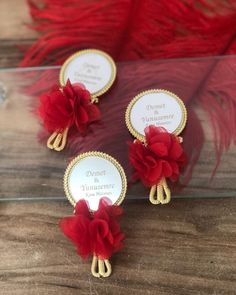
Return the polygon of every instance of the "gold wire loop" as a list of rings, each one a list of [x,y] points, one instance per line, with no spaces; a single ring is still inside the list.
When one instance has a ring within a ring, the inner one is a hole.
[[[67,137],[69,128],[66,128],[62,133],[59,132],[55,132],[48,138],[47,145],[48,148],[57,151],[61,151],[63,150],[65,146],[67,141]]]
[[[91,103],[94,103],[92,104],[97,103],[99,102],[99,101],[98,97],[94,96],[91,96]]]
[[[55,133],[52,133],[50,137],[48,138],[47,143],[47,147],[50,149],[54,149],[53,146],[53,142],[56,136],[57,136],[57,132],[53,132]]]
[[[164,178],[163,177],[157,185],[153,185],[150,190],[149,197],[150,202],[155,205],[160,204],[166,204],[170,202],[171,198],[171,193],[169,188],[166,182],[166,179]]]
[[[150,202],[155,205],[160,204],[160,200],[157,198],[155,198],[156,196],[157,185],[153,185],[150,190],[149,197]]]
[[[98,271],[98,260],[97,256],[94,255],[92,261],[91,268],[91,272],[94,277],[100,277],[100,275]]]
[[[183,143],[183,137],[179,136],[177,137],[179,141],[179,143]]]
[[[103,260],[98,258],[96,255],[94,255],[92,261],[91,268],[91,272],[94,277],[109,277],[111,274],[112,270],[111,265],[108,259]]]

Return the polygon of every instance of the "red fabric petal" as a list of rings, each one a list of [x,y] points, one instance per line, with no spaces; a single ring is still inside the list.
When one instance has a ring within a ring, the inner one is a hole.
[[[104,198],[100,201],[98,210],[94,214],[94,219],[93,224],[91,229],[93,233],[94,240],[93,241],[94,248],[93,249],[95,254],[101,258],[101,259],[105,259],[110,257],[113,253],[118,251],[123,248],[123,244],[124,236],[120,229],[119,221],[122,215],[123,215],[123,211],[121,207],[113,205],[108,205],[107,201]],[[102,240],[101,237],[101,233],[103,233]],[[105,222],[101,223],[101,221],[102,220]],[[98,233],[95,235],[95,231]]]
[[[182,147],[178,139],[175,135],[169,133],[163,128],[156,127],[151,125],[145,129],[146,145],[136,139],[133,143],[129,144],[129,158],[131,163],[135,170],[135,176],[141,180],[145,185],[150,186],[157,184],[163,177],[168,178],[173,181],[176,181],[180,173],[181,169],[185,166],[187,161],[186,156]]]
[[[79,200],[76,204],[75,209],[74,213],[75,211],[75,215],[82,215],[88,218],[91,218],[91,216],[90,212],[88,208],[88,204],[85,200],[81,199],[83,200]]]
[[[98,210],[93,215],[89,212],[88,205],[83,199],[76,204],[75,215],[71,217],[66,217],[61,220],[60,226],[65,235],[76,245],[78,254],[83,258],[86,258],[90,255],[95,255],[102,259],[108,259],[113,253],[122,249],[123,245],[124,235],[120,229],[119,221],[123,213],[122,207],[110,205],[106,198],[102,198],[100,201]]]
[[[151,151],[155,153],[158,156],[163,157],[168,155],[168,150],[167,146],[163,143],[159,142],[161,143],[157,143],[150,145],[149,146]]]
[[[172,176],[173,172],[173,170],[171,164],[167,161],[162,161],[162,175],[166,178],[168,178]]]
[[[78,254],[83,258],[87,258],[91,253],[91,248],[89,230],[90,219],[85,216],[81,215],[75,215],[77,216],[67,217],[63,218],[60,223],[60,227],[64,234],[76,245]]]
[[[78,130],[81,122],[82,125],[83,124],[84,124],[88,123],[89,119],[88,113],[87,113],[86,109],[82,106],[78,106],[78,111],[77,109],[79,120],[76,120],[77,123],[78,121]]]
[[[91,123],[96,121],[100,119],[100,112],[96,105],[91,103],[91,96],[89,92],[80,84],[76,83],[75,86],[71,84],[69,80],[68,80],[65,86],[61,88],[60,86],[53,86],[50,92],[45,94],[40,97],[40,104],[39,108],[38,113],[42,120],[45,128],[50,132],[61,131],[67,128],[72,128],[72,129],[81,133],[85,133],[88,127]]]

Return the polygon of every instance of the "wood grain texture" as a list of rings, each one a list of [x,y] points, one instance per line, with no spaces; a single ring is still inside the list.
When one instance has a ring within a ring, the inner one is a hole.
[[[130,294],[169,295],[231,295],[236,294],[236,232],[235,228],[236,220],[236,199],[190,200],[174,200],[170,205],[157,207],[142,201],[134,203],[125,201],[124,205],[126,213],[122,222],[122,228],[126,235],[126,248],[112,258],[113,274],[109,279],[95,279],[90,274],[90,261],[84,262],[76,255],[73,245],[62,235],[58,227],[59,218],[72,214],[72,207],[66,202],[0,202],[0,295],[47,295],[51,294],[76,295]],[[60,185],[65,163],[62,155],[61,161],[55,161],[54,156],[45,152],[42,148],[40,152],[34,141],[30,154],[23,154],[19,162],[25,167],[32,164],[34,168],[34,173],[25,169],[23,173],[20,169],[13,174],[1,173],[1,180],[2,188],[7,192],[7,187],[12,186],[11,191],[17,194],[20,187],[22,196],[27,194],[32,196],[36,189],[43,195],[45,191],[50,194],[58,188],[57,193],[64,193]],[[24,27],[23,22],[29,20],[24,0],[0,0],[0,67],[12,67],[17,65],[22,54],[15,44],[29,44],[35,37],[31,31]],[[2,152],[0,162],[2,166],[11,163],[14,168],[14,153],[18,155],[18,148],[24,149],[25,145],[23,138],[32,140],[32,133],[27,131],[28,126],[24,126],[24,131],[18,139],[18,146],[12,145],[12,158],[6,159],[6,152]],[[223,171],[227,171],[227,165],[233,165],[234,151],[232,151],[225,162]],[[228,182],[228,177],[232,180],[235,175],[227,175],[222,172],[221,179]],[[26,188],[24,182],[29,176],[31,185]],[[11,140],[10,134],[5,133],[7,140]],[[50,187],[44,185],[50,178]],[[33,122],[30,128],[38,128]],[[215,183],[219,190],[220,182]],[[209,166],[203,160],[202,165]],[[201,181],[204,185],[204,174]],[[7,132],[11,132],[9,124]],[[199,167],[199,176],[201,171]]]
[[[64,202],[30,203],[15,203],[1,204],[0,226],[1,232],[0,248],[1,252],[0,275],[1,294],[7,295],[16,294],[62,294],[66,295],[81,294],[142,294],[183,295],[196,294],[207,295],[211,294],[224,295],[235,294],[236,286],[236,244],[235,240],[236,204],[235,199],[227,199],[223,200],[176,200],[168,206],[157,207],[143,202],[129,203],[124,204],[126,213],[122,222],[123,229],[127,237],[125,249],[112,257],[113,275],[107,279],[94,279],[90,273],[90,261],[83,262],[77,255],[73,246],[62,234],[58,227],[59,218],[72,214],[72,207]]]
[[[0,68],[11,67],[15,67],[23,57],[23,53],[20,47],[25,48],[29,46],[36,37],[37,33],[27,27],[31,20],[28,9],[26,4],[26,0],[1,0],[0,3]]]
[[[31,39],[36,38],[37,34],[26,25],[31,23],[31,19],[28,8],[26,4],[28,0],[0,0],[0,36],[1,40],[7,40],[11,41],[20,40],[22,41]],[[2,41],[1,44],[2,46]]]

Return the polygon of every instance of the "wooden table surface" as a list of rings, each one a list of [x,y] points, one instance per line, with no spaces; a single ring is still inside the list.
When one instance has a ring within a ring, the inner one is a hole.
[[[83,262],[76,254],[72,245],[61,233],[58,227],[58,221],[61,217],[71,214],[71,206],[66,202],[53,201],[49,202],[13,202],[0,202],[0,290],[0,295],[57,294],[151,294],[172,295],[213,294],[217,295],[230,294],[236,294],[236,198],[220,199],[183,199],[173,200],[170,205],[158,207],[149,205],[147,201],[131,202],[126,203],[125,208],[126,213],[122,222],[122,227],[127,237],[125,249],[112,257],[113,273],[109,279],[97,279],[92,277],[90,273],[90,261]],[[36,38],[36,34],[23,25],[30,20],[24,0],[0,0],[0,67],[11,67],[16,66],[22,55],[16,44],[29,44]]]

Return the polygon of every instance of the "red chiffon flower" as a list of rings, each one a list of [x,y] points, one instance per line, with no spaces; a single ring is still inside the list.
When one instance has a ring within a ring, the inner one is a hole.
[[[66,129],[72,127],[76,130],[82,134],[86,132],[89,124],[99,119],[100,117],[100,112],[96,105],[91,103],[91,95],[89,91],[81,84],[71,84],[69,79],[64,87],[54,86],[49,93],[44,94],[40,98],[40,104],[38,112],[43,122],[45,128],[50,132],[58,131],[60,132]]]
[[[85,200],[82,200],[77,203],[75,210],[75,215],[70,217],[66,217],[61,220],[60,226],[65,235],[76,245],[78,254],[83,258],[86,258],[90,255],[95,255],[99,257],[99,259],[109,259],[113,253],[122,249],[123,245],[124,235],[121,231],[119,223],[119,220],[123,213],[123,211],[121,207],[113,205],[109,205],[105,199],[101,199],[100,201],[98,210],[92,215],[89,211],[88,206]]]
[[[145,134],[146,142],[145,144],[138,140],[136,140],[129,145],[129,158],[131,163],[135,169],[134,177],[139,179],[147,186],[151,186],[159,183],[162,178],[168,178],[172,181],[176,181],[180,173],[182,168],[186,165],[187,160],[186,155],[176,135],[167,132],[163,127],[150,126],[145,129]]]
[[[99,208],[94,214],[93,220],[90,226],[90,233],[92,241],[92,252],[103,259],[109,258],[113,253],[120,251],[123,247],[124,234],[120,230],[119,220],[123,213],[122,207],[112,205],[108,205],[106,201],[102,199],[99,204]]]

